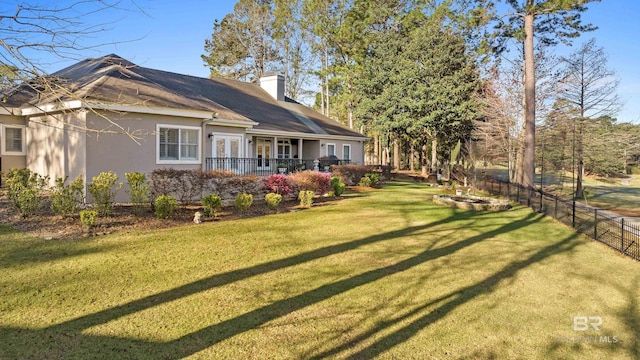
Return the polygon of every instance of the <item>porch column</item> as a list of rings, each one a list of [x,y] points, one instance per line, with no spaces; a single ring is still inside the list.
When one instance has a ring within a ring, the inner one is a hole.
[[[269,157],[277,158],[278,150],[278,140],[277,136],[274,136],[274,145],[272,149],[273,154],[269,154]]]
[[[303,158],[303,140],[304,139],[300,138],[298,140],[298,158],[300,163],[302,162]]]

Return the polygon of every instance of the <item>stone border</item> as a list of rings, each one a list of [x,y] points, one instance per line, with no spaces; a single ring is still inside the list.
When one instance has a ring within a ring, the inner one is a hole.
[[[433,195],[433,202],[439,205],[469,210],[484,211],[502,211],[510,209],[511,207],[508,200],[503,200],[491,198],[474,196],[463,196],[437,195]],[[470,201],[457,201],[453,198],[462,198],[472,200]]]

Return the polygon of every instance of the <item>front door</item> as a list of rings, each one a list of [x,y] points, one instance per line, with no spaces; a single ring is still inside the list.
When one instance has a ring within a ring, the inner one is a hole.
[[[256,142],[257,166],[258,170],[270,170],[270,163],[272,144],[272,140],[266,139],[257,139]]]
[[[220,135],[216,134],[213,138],[212,151],[213,157],[216,159],[215,164],[215,168],[240,172],[243,164],[241,164],[242,150],[242,135]]]

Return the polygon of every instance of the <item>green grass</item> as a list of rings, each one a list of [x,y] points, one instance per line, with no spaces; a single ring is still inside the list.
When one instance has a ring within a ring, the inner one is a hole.
[[[606,247],[578,235],[562,225],[522,207],[499,213],[465,211],[439,207],[429,201],[435,190],[414,182],[394,182],[377,191],[347,194],[346,200],[297,212],[154,231],[112,235],[72,241],[52,241],[30,238],[0,225],[0,358],[199,358],[262,359],[337,358],[438,359],[499,358],[556,359],[640,358],[640,263],[621,256]],[[600,331],[574,332],[573,316],[601,316],[603,321]],[[607,337],[616,343],[599,342]]]

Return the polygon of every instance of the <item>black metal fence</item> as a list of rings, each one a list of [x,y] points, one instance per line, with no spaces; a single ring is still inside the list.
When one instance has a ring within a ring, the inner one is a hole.
[[[640,226],[628,222],[623,218],[602,209],[598,209],[573,200],[565,199],[553,194],[542,191],[538,189],[529,188],[495,179],[486,178],[476,183],[477,187],[492,194],[504,197],[510,200],[529,207],[536,211],[551,217],[572,227],[577,231],[613,248],[634,259],[640,260]]]
[[[266,176],[277,173],[288,173],[305,170],[313,170],[316,165],[316,160],[312,159],[295,159],[273,158],[206,158],[205,161],[206,170],[225,170],[232,171],[239,174],[251,174],[261,176]],[[319,171],[329,171],[328,167],[331,165],[345,165],[350,163],[350,160],[330,159],[332,160],[317,160]]]

